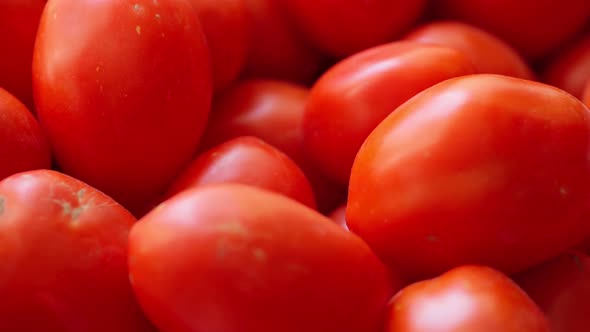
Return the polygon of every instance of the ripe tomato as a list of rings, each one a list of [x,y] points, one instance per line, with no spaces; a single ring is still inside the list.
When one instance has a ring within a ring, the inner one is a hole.
[[[590,77],[589,75],[589,79],[586,84],[581,98],[585,105],[590,108]]]
[[[49,147],[39,125],[36,120],[26,107],[15,97],[5,90],[0,87],[0,161],[0,180],[4,178],[19,172],[37,169],[51,168],[51,156]]]
[[[342,184],[348,183],[351,168],[356,154],[363,142],[375,127],[397,107],[416,94],[433,85],[449,78],[475,73],[471,62],[459,51],[449,48],[412,42],[394,42],[370,49],[354,55],[340,62],[323,74],[313,87],[306,106],[303,126],[306,151],[318,167],[325,175]]]
[[[340,206],[336,209],[330,213],[329,217],[340,226],[341,226],[347,230],[348,230],[348,226],[346,224],[346,204]]]
[[[392,267],[400,269],[413,278],[429,277],[463,264],[484,264],[510,274],[521,271],[552,257],[577,244],[590,235],[590,207],[587,203],[590,198],[590,161],[587,156],[590,146],[590,112],[581,102],[566,92],[545,84],[498,75],[484,74],[450,79],[426,90],[398,108],[372,132],[357,155],[352,171],[346,217],[349,228],[360,236]]]
[[[544,75],[544,81],[550,84],[560,88],[570,93],[579,98],[583,97],[585,85],[590,77],[590,33],[578,41],[569,48],[564,50],[545,70]]]
[[[307,84],[314,80],[321,68],[323,60],[319,53],[307,46],[294,32],[281,13],[279,1],[273,0],[244,0],[251,25],[250,34],[250,48],[246,63],[245,76],[252,78],[267,78],[284,80]]]
[[[215,100],[209,123],[202,141],[202,148],[210,148],[233,138],[241,136],[255,136],[274,146],[286,154],[299,165],[311,183],[321,212],[329,212],[344,201],[346,196],[346,187],[335,184],[324,176],[314,167],[306,156],[303,138],[303,115],[309,92],[308,88],[292,83],[282,81],[257,79],[242,81],[229,89]]]
[[[96,1],[92,0],[49,0],[41,22],[35,51],[34,66],[34,85],[36,101],[41,122],[48,135],[61,169],[105,192],[135,212],[154,196],[163,192],[180,170],[189,162],[197,146],[209,112],[212,87],[208,49],[200,26],[189,3],[185,0],[152,1],[147,0]],[[110,42],[99,44],[107,35]]]
[[[257,187],[282,194],[314,209],[316,208],[315,198],[310,184],[301,169],[286,155],[272,146],[255,137],[244,136],[233,139],[206,152],[192,162],[180,177],[175,181],[170,190],[168,196],[169,197],[187,189],[209,184],[226,183],[239,183]]]
[[[544,311],[550,322],[552,332],[587,332],[589,326],[588,319],[590,315],[590,257],[584,254],[572,251],[561,255],[554,259],[531,269],[515,277],[517,282],[540,307]]]
[[[495,36],[477,27],[456,21],[435,21],[423,25],[415,29],[405,36],[405,40],[434,44],[454,48],[463,52],[472,62],[475,66],[478,73],[484,73],[499,74],[517,77],[525,79],[533,79],[534,75],[526,62],[512,47],[502,40]]]
[[[339,227],[326,217],[284,196],[257,188],[234,184],[220,184],[186,191],[165,202],[133,226],[130,237],[130,273],[136,294],[145,311],[158,327],[165,331],[268,332],[324,332],[329,331],[352,332],[381,332],[385,307],[389,298],[398,287],[392,281],[384,266],[361,239]]]
[[[460,20],[478,26],[492,33],[505,40],[528,58],[538,59],[546,55],[567,41],[584,27],[590,18],[590,1],[584,0],[446,0],[434,0],[433,3],[440,16]]]
[[[358,0],[326,0],[320,1],[298,0],[283,0],[284,13],[291,18],[295,25],[315,46],[333,56],[344,57],[374,46],[391,41],[418,20],[426,4],[426,0],[376,0],[372,1]]]
[[[529,297],[511,280],[506,276],[490,268],[481,266],[462,266],[454,269],[434,279],[418,282],[403,289],[393,298],[390,304],[386,332],[462,332],[466,331],[489,332],[550,332],[549,324],[541,311]]]
[[[33,55],[33,49],[37,30],[39,22],[46,0],[0,0],[0,30],[2,33],[0,36],[0,45],[3,45],[0,55],[0,87],[5,89],[15,96],[31,110],[33,110],[33,102],[31,76],[31,67]]]
[[[45,331],[49,332],[80,331],[96,332],[113,331],[154,331],[143,315],[135,299],[128,279],[127,260],[128,234],[136,218],[110,198],[97,190],[71,177],[49,170],[37,170],[13,175],[0,182],[0,241],[2,245],[0,275],[0,331]]]
[[[190,0],[200,20],[209,46],[215,90],[219,91],[224,89],[237,79],[246,60],[249,42],[249,33],[250,23],[247,16],[244,0]]]

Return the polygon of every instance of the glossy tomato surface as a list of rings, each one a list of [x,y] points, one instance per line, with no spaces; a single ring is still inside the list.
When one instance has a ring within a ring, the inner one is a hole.
[[[33,66],[35,97],[41,122],[53,147],[58,164],[63,171],[92,185],[105,192],[135,212],[154,196],[164,190],[177,173],[189,162],[197,146],[209,112],[212,85],[208,50],[202,30],[190,4],[185,0],[152,1],[146,0],[100,1],[88,0],[50,0],[45,8],[38,35]],[[107,37],[109,42],[99,43]]]
[[[548,83],[564,90],[579,98],[583,97],[585,87],[590,78],[590,33],[574,43],[568,48],[564,49],[548,66],[545,70],[544,75],[544,81]]]
[[[547,332],[552,331],[547,320],[541,311],[522,289],[506,276],[499,272],[484,266],[462,266],[454,269],[436,278],[416,283],[409,286],[400,291],[391,301],[386,332],[463,332],[467,331],[488,332]]]
[[[312,88],[305,110],[303,127],[306,151],[317,167],[328,177],[342,184],[347,184],[354,159],[361,145],[375,127],[401,104],[423,90],[437,83],[453,77],[476,73],[472,63],[459,51],[446,47],[423,44],[415,42],[393,42],[358,53],[343,60],[324,73]]]
[[[392,267],[399,268],[409,276],[417,279],[436,275],[456,266],[472,263],[488,265],[508,274],[521,271],[546,260],[579,243],[589,235],[590,163],[587,154],[590,148],[590,112],[581,102],[566,92],[544,84],[503,76],[486,74],[466,76],[448,80],[426,90],[398,108],[372,132],[357,155],[352,171],[346,219],[350,229],[361,236]]]
[[[231,140],[207,151],[194,160],[173,184],[169,192],[169,197],[182,191],[200,186],[224,183],[239,183],[273,191],[291,198],[315,210],[316,204],[312,188],[301,169],[286,155],[272,146],[257,138],[249,136],[243,136]]]
[[[252,187],[235,184],[221,184],[186,191],[165,202],[137,223],[132,230],[130,238],[130,271],[135,291],[143,308],[158,327],[164,331],[269,332],[323,332],[330,331],[353,332],[380,332],[382,327],[386,303],[399,286],[387,272],[385,267],[361,239],[337,226],[334,222],[301,204],[278,194]]]
[[[54,171],[40,170],[16,174],[0,182],[0,241],[2,245],[0,275],[0,331],[37,331],[60,332],[94,331],[139,332],[155,331],[144,317],[135,299],[128,279],[127,260],[128,233],[136,220],[130,213],[106,195],[75,179]]]

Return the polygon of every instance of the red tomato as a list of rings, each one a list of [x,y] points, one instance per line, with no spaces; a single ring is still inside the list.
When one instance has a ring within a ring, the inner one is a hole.
[[[250,45],[249,54],[247,58],[245,75],[249,77],[278,79],[308,84],[313,81],[319,72],[323,61],[322,57],[315,51],[306,45],[294,32],[281,13],[278,0],[244,0],[251,24]]]
[[[582,96],[582,100],[586,106],[590,108],[590,77],[589,75],[589,79],[586,84]]]
[[[49,0],[41,22],[35,51],[34,70],[34,87],[39,116],[52,144],[58,164],[64,171],[100,189],[134,211],[141,210],[149,199],[163,192],[177,174],[191,159],[204,129],[209,108],[212,88],[208,50],[200,25],[189,3],[184,0],[155,1],[147,0],[97,1],[93,0]],[[97,42],[108,36],[108,43]]]
[[[201,22],[208,44],[210,51],[215,90],[219,91],[224,89],[237,79],[245,62],[248,51],[250,22],[248,20],[244,0],[190,0]]]
[[[456,50],[444,47],[411,42],[395,42],[373,48],[354,55],[340,62],[326,72],[313,87],[305,110],[304,121],[304,135],[306,151],[325,175],[338,182],[344,184],[348,182],[352,165],[356,154],[363,142],[375,127],[397,107],[416,94],[437,83],[453,77],[475,73],[473,65],[463,54]]]
[[[341,226],[347,230],[348,230],[348,226],[346,224],[346,204],[344,204],[339,207],[333,211],[332,212],[329,216],[334,222],[340,226]]]
[[[286,155],[272,146],[257,138],[253,137],[243,136],[224,143],[206,152],[194,161],[174,183],[169,192],[169,197],[187,189],[209,184],[228,183],[238,183],[249,185],[276,192],[291,198],[311,208],[316,209],[315,198],[310,184],[300,168]]]
[[[3,45],[0,55],[0,88],[4,88],[15,96],[33,110],[33,102],[31,76],[31,68],[35,38],[39,22],[46,0],[0,0],[0,40],[0,45]]]
[[[548,259],[577,244],[590,235],[590,160],[587,156],[590,149],[590,112],[580,101],[563,91],[545,84],[498,75],[485,74],[467,76],[448,80],[425,91],[398,108],[372,132],[357,155],[351,175],[347,213],[347,223],[351,230],[361,236],[389,265],[405,272],[411,278],[422,278],[436,275],[456,266],[468,264],[484,264],[510,274],[521,271]]]
[[[475,66],[478,73],[486,73],[507,75],[527,79],[534,79],[534,75],[526,62],[512,47],[502,40],[487,32],[474,26],[455,21],[438,21],[428,23],[417,28],[410,32],[405,38],[407,40],[450,47],[462,51],[472,62]]]
[[[590,1],[584,0],[451,0],[434,0],[433,3],[441,16],[456,19],[473,24],[486,30],[505,40],[527,57],[536,59],[544,56],[566,42],[586,25],[590,17]]]
[[[391,41],[418,20],[426,4],[426,0],[326,0],[320,1],[298,0],[286,0],[281,2],[285,8],[285,13],[294,21],[296,26],[302,31],[306,38],[319,48],[333,56],[344,57],[386,42]]]
[[[393,298],[390,304],[387,332],[462,332],[466,331],[489,332],[550,332],[549,324],[541,311],[529,297],[511,280],[506,276],[488,267],[476,266],[462,266],[454,269],[434,279],[418,282],[403,289]]]
[[[26,107],[18,100],[4,89],[0,88],[0,161],[0,180],[4,178],[19,172],[36,169],[51,168],[51,156],[49,147],[39,125],[36,120]]]
[[[561,53],[546,69],[544,73],[544,81],[550,84],[560,88],[570,93],[579,98],[583,97],[585,85],[590,77],[590,34],[587,34],[584,38],[578,41],[572,46]]]
[[[549,319],[552,332],[587,332],[589,327],[590,307],[590,257],[584,254],[576,252],[568,252],[552,260],[516,276],[515,280],[541,308]]]
[[[145,311],[158,327],[165,331],[266,332],[324,332],[328,331],[351,332],[381,332],[385,306],[392,293],[399,287],[392,284],[385,267],[361,239],[339,227],[326,217],[284,196],[257,188],[234,184],[221,184],[186,191],[164,203],[135,225],[130,236],[130,272],[136,294]]]
[[[344,201],[346,196],[346,188],[333,183],[324,176],[311,164],[306,155],[303,139],[303,115],[309,92],[308,88],[295,84],[286,82],[270,80],[247,80],[237,84],[216,99],[208,126],[203,139],[203,148],[209,148],[239,136],[255,136],[274,146],[286,154],[297,163],[307,176],[313,187],[320,211],[329,212]]]
[[[0,182],[0,240],[2,244],[0,276],[0,331],[28,331],[65,332],[84,331],[93,332],[154,331],[143,315],[136,301],[128,279],[127,258],[128,234],[136,218],[110,198],[97,190],[71,177],[49,170],[40,170],[16,174]]]

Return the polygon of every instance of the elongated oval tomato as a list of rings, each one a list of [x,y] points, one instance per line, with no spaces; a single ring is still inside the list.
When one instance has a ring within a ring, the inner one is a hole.
[[[583,97],[585,87],[590,77],[590,33],[562,52],[548,66],[543,74],[545,82],[560,88],[570,93],[579,98]]]
[[[210,119],[202,141],[202,148],[210,148],[214,146],[240,136],[255,136],[274,146],[289,156],[304,172],[311,183],[318,203],[318,209],[322,212],[327,213],[343,202],[346,197],[346,188],[327,179],[313,164],[307,156],[304,143],[303,119],[305,106],[308,99],[309,89],[301,85],[284,81],[261,79],[249,79],[238,83],[217,97],[214,103]]]
[[[547,320],[539,308],[518,285],[501,273],[487,267],[479,266],[462,266],[454,269],[434,279],[418,282],[403,289],[391,300],[386,332],[462,332],[466,331],[489,332],[547,332],[552,331]]]
[[[208,51],[201,27],[187,0],[133,0],[111,1],[77,0],[49,0],[40,24],[34,59],[34,89],[40,120],[49,137],[60,169],[102,190],[133,211],[140,210],[152,196],[163,192],[180,170],[190,161],[197,146],[209,112],[212,86]],[[107,37],[109,42],[99,43]]]
[[[130,237],[130,272],[136,294],[145,311],[156,325],[164,331],[267,332],[324,332],[329,331],[352,332],[381,332],[387,300],[400,285],[391,279],[384,266],[365,243],[355,235],[347,232],[326,217],[284,196],[257,188],[234,184],[221,184],[189,190],[170,199],[144,217],[133,227]]]
[[[97,332],[112,331],[147,332],[155,331],[145,318],[136,302],[128,277],[127,262],[128,234],[136,219],[121,206],[107,196],[93,188],[69,176],[49,170],[37,170],[13,175],[0,182],[0,240],[2,244],[0,274],[0,331],[45,331],[49,332],[80,331]]]
[[[37,121],[26,107],[26,106],[5,90],[0,87],[0,180],[16,173],[36,169],[45,169],[51,167],[51,158],[50,149],[45,137]]]
[[[243,136],[231,140],[207,151],[194,160],[172,185],[169,191],[168,198],[190,188],[221,183],[239,183],[257,187],[279,193],[295,200],[311,208],[316,209],[315,198],[310,184],[301,169],[286,155],[272,146],[257,138],[249,136]]]
[[[352,165],[356,154],[365,139],[378,124],[401,104],[416,94],[437,83],[453,77],[475,73],[474,65],[460,52],[450,48],[413,42],[393,42],[364,51],[345,59],[324,73],[312,89],[306,106],[303,125],[306,150],[309,156],[323,173],[335,181],[344,184],[348,182]]]
[[[456,266],[472,263],[487,265],[509,274],[524,270],[544,261],[577,244],[590,235],[590,159],[590,112],[580,101],[566,92],[545,84],[498,75],[485,74],[450,79],[426,90],[398,108],[372,132],[357,155],[351,175],[347,213],[348,226],[367,241],[390,266],[403,270],[409,277],[422,278],[436,275]]]
[[[550,322],[552,332],[584,332],[588,330],[588,319],[590,315],[590,257],[580,252],[570,251],[516,276],[515,279],[518,283],[539,306],[544,311]]]
[[[501,74],[526,79],[533,79],[534,75],[525,60],[509,45],[504,41],[493,35],[477,27],[457,21],[434,21],[418,27],[410,32],[404,39],[407,40],[433,44],[454,48],[463,52],[472,62],[475,66],[478,73]]]
[[[246,10],[244,0],[190,0],[201,22],[206,37],[210,52],[215,90],[220,91],[226,88],[237,79],[240,74],[245,63],[248,51],[250,34],[249,30],[251,25]]]
[[[436,10],[442,17],[455,19],[476,25],[505,40],[528,58],[535,59],[541,58],[566,42],[586,25],[590,17],[590,1],[583,0],[445,0],[435,0],[431,2],[436,6]]]
[[[315,46],[333,56],[340,57],[348,56],[361,51],[393,40],[418,20],[426,4],[426,0],[326,0],[320,1],[298,0],[285,0],[280,2],[284,7],[285,16],[289,16],[306,38],[312,42]]]

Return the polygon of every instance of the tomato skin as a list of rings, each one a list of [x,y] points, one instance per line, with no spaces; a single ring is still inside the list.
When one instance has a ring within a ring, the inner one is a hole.
[[[46,331],[50,332],[101,331],[155,331],[143,315],[135,299],[127,274],[127,236],[136,219],[121,206],[101,192],[69,176],[50,170],[38,170],[16,174],[0,182],[0,239],[2,243],[0,277],[0,331]]]
[[[244,76],[248,78],[261,78],[291,81],[295,83],[306,84],[310,83],[316,78],[324,61],[321,55],[303,42],[293,30],[284,17],[277,0],[244,0],[251,26],[250,31],[250,47],[246,62]]]
[[[16,173],[36,169],[51,168],[51,153],[45,137],[42,132],[40,127],[36,120],[25,105],[4,89],[0,88],[0,161],[0,180]]]
[[[396,294],[390,303],[388,321],[386,332],[460,332],[467,331],[490,332],[550,332],[549,324],[541,311],[529,297],[511,280],[501,273],[490,268],[481,266],[463,266],[451,270],[436,278],[419,282],[406,287]]]
[[[145,311],[155,324],[164,331],[269,332],[381,331],[386,303],[396,288],[384,266],[360,238],[343,230],[326,217],[284,196],[257,188],[236,184],[219,184],[186,191],[167,201],[144,217],[133,227],[130,237],[130,272],[136,294]]]
[[[208,50],[202,31],[189,3],[185,0],[152,1],[148,0],[97,1],[89,0],[49,0],[43,15],[35,50],[33,73],[35,97],[41,123],[47,133],[58,163],[63,171],[102,190],[133,211],[139,210],[154,196],[163,192],[180,170],[190,161],[197,146],[209,112],[212,87]],[[109,43],[97,47],[95,42],[109,36]]]
[[[5,45],[0,53],[0,87],[8,91],[27,106],[32,112],[33,108],[33,102],[31,76],[31,65],[36,34],[39,22],[46,0],[28,0],[8,1],[4,0],[0,2],[0,29],[3,33],[0,36],[0,45]]]
[[[435,21],[423,25],[416,28],[406,35],[404,40],[427,43],[449,47],[462,51],[474,64],[478,73],[482,73],[499,74],[532,80],[536,77],[523,58],[512,47],[502,40],[495,36],[483,30],[471,25],[456,21]]]
[[[590,34],[587,35],[578,41],[570,48],[566,49],[551,62],[543,74],[545,82],[560,88],[570,93],[578,98],[583,98],[584,90],[590,76]]]
[[[570,251],[516,276],[515,279],[518,283],[539,306],[550,320],[552,332],[583,332],[588,330],[588,318],[590,314],[590,257],[580,252]]]
[[[329,218],[333,220],[337,224],[342,227],[348,230],[348,227],[346,223],[346,204],[340,206],[330,213]]]
[[[372,132],[357,155],[352,171],[346,217],[349,228],[363,238],[388,265],[405,272],[410,280],[431,277],[457,266],[468,264],[484,264],[509,274],[521,271],[542,262],[579,243],[589,235],[590,162],[586,156],[590,146],[590,112],[580,101],[562,90],[540,83],[498,75],[483,74],[450,79],[426,90],[398,108]]]
[[[331,181],[319,172],[307,157],[304,143],[303,118],[305,105],[309,94],[309,89],[300,85],[284,81],[260,79],[250,79],[238,83],[216,98],[208,125],[203,138],[201,149],[211,148],[219,144],[240,136],[255,136],[274,146],[289,156],[303,170],[313,187],[319,210],[325,213],[329,212],[344,201],[346,197],[346,188]]]
[[[190,0],[199,18],[209,46],[215,91],[220,91],[226,88],[238,78],[245,63],[248,51],[250,23],[248,19],[244,0]]]
[[[482,28],[505,40],[514,47],[524,56],[530,59],[538,59],[544,57],[567,41],[584,27],[590,18],[590,2],[583,0],[521,0],[517,1],[509,0],[435,0],[433,2],[440,17],[459,20]]]
[[[324,73],[312,88],[305,110],[303,127],[306,151],[315,164],[327,177],[342,184],[348,183],[350,172],[355,156],[365,139],[379,123],[401,104],[423,90],[439,82],[450,78],[474,73],[475,69],[470,61],[459,51],[449,48],[412,42],[393,42],[364,51],[345,59]]]
[[[426,4],[426,0],[378,0],[374,1],[352,0],[327,0],[319,1],[297,0],[286,0],[281,2],[284,7],[285,15],[289,16],[304,36],[318,48],[332,56],[339,57],[344,57],[393,40],[419,19]]]
[[[255,137],[242,136],[222,144],[204,153],[191,163],[183,173],[174,183],[169,191],[168,198],[190,188],[195,188],[201,186],[222,183],[240,183],[276,192],[291,198],[313,209],[316,208],[315,198],[310,184],[301,169],[286,155],[272,146]]]

